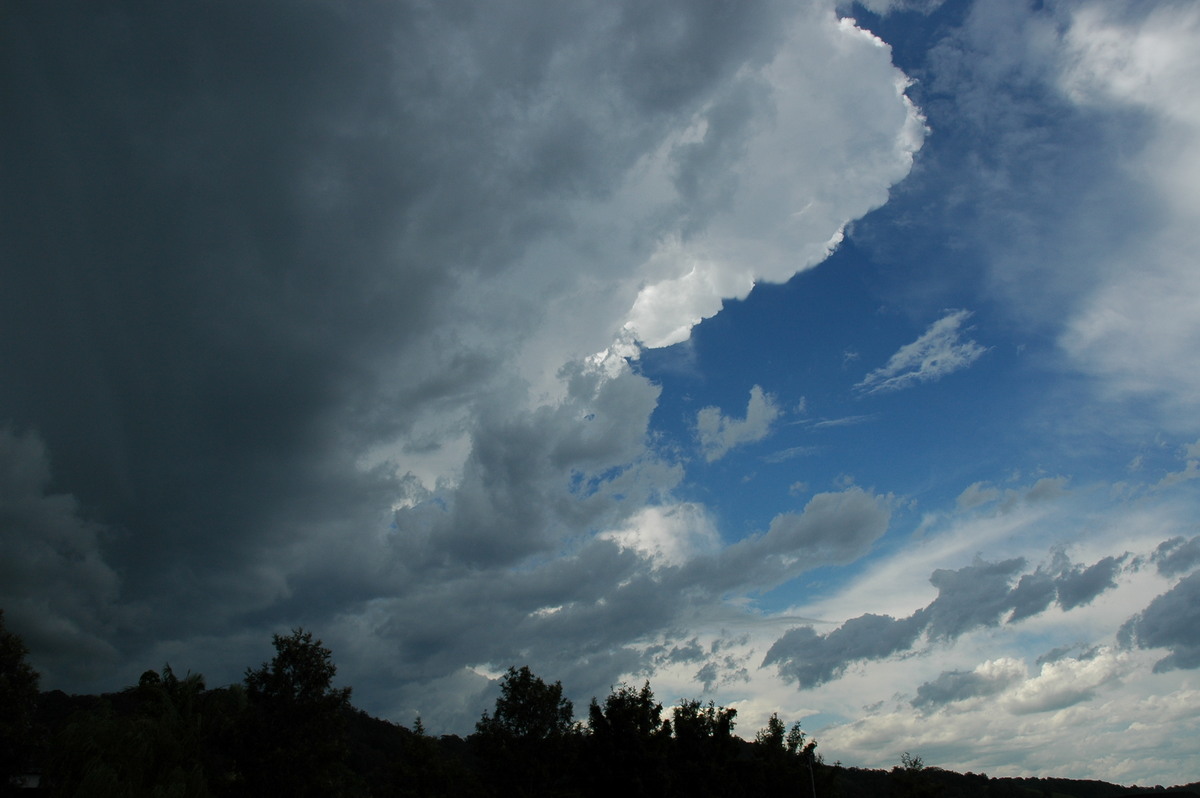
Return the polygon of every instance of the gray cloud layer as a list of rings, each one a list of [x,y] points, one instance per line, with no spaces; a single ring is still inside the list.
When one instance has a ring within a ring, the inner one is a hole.
[[[911,647],[922,631],[922,624],[915,617],[899,620],[886,616],[866,614],[847,621],[837,629],[825,635],[819,635],[810,627],[798,627],[786,633],[775,642],[763,660],[763,666],[776,665],[780,673],[803,687],[812,687],[831,680],[843,674],[849,665],[857,661],[882,659]]]
[[[1036,614],[1056,603],[1065,611],[1086,604],[1116,585],[1115,578],[1128,556],[1107,557],[1088,567],[1072,564],[1060,550],[1055,552],[1046,566],[1016,577],[1028,564],[1021,557],[998,562],[979,561],[958,569],[936,569],[929,580],[939,591],[934,601],[904,619],[868,614],[848,620],[830,633],[821,636],[810,626],[794,628],[776,640],[761,664],[775,666],[780,674],[807,689],[839,677],[855,662],[883,659],[913,648],[924,634],[932,642],[947,642],[977,628],[1013,623]],[[964,693],[984,688],[972,674],[952,674],[918,692],[918,703],[931,704],[947,700],[956,691]]]
[[[1200,573],[1194,573],[1181,580],[1171,589],[1154,599],[1144,610],[1129,621],[1121,630],[1121,637],[1127,643],[1134,643],[1141,648],[1166,648],[1170,653],[1155,664],[1155,671],[1160,672],[1183,668],[1200,668]]]
[[[1189,539],[1178,536],[1165,541],[1157,547],[1151,558],[1160,574],[1167,577],[1179,576],[1190,571],[1200,564],[1200,535]]]

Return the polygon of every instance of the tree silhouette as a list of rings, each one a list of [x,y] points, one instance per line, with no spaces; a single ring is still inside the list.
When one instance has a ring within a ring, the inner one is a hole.
[[[777,758],[787,753],[786,740],[787,730],[785,725],[775,712],[769,719],[766,727],[758,731],[755,738],[755,751],[757,756],[764,759],[772,759]]]
[[[535,676],[526,665],[518,669],[510,667],[501,685],[501,695],[497,700],[494,714],[484,713],[477,725],[477,733],[526,740],[550,740],[562,738],[574,731],[573,703],[562,695],[563,690],[560,681],[548,686],[541,678]]]
[[[675,791],[681,794],[696,795],[732,795],[739,774],[734,772],[734,762],[737,756],[739,742],[732,736],[737,710],[732,708],[718,707],[711,701],[706,705],[697,700],[685,700],[672,711],[672,723],[674,736],[671,754]]]
[[[276,657],[256,669],[247,671],[245,678],[248,712],[242,749],[242,775],[248,792],[255,795],[326,796],[339,795],[345,791],[350,776],[346,768],[345,719],[349,708],[350,688],[334,688],[331,684],[336,671],[329,649],[309,633],[298,627],[289,636],[273,635]]]
[[[484,712],[476,727],[475,741],[481,758],[487,769],[484,781],[491,781],[498,794],[527,796],[548,794],[556,791],[563,781],[572,775],[579,729],[573,718],[573,703],[564,697],[561,683],[547,684],[524,666],[519,669],[510,666],[501,684],[501,694],[492,713]]]
[[[603,707],[594,698],[589,708],[589,726],[592,734],[599,738],[625,742],[647,743],[663,734],[662,704],[655,701],[649,682],[647,680],[639,691],[625,684],[619,686],[606,698]]]
[[[20,637],[5,628],[3,610],[0,610],[0,796],[17,790],[13,780],[22,775],[28,764],[29,749],[33,736],[33,719],[38,697],[38,674],[26,661],[28,651]]]
[[[601,795],[620,794],[630,796],[658,795],[663,792],[665,784],[664,764],[669,737],[669,726],[662,717],[663,706],[657,702],[647,680],[640,690],[623,684],[615,688],[601,705],[594,697],[590,705],[588,726],[590,733],[587,747],[594,792]]]
[[[732,752],[732,731],[735,725],[736,709],[715,706],[711,700],[706,706],[698,700],[685,700],[673,710],[674,735],[681,748],[693,750],[707,759],[708,755]]]
[[[905,751],[900,756],[900,765],[894,766],[889,775],[892,786],[892,793],[903,798],[925,798],[938,795],[942,792],[942,786],[936,779],[938,768],[928,767],[921,756]]]

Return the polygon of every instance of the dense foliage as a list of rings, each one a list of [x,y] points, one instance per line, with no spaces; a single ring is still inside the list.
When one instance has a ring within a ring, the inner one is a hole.
[[[331,687],[336,668],[332,663],[331,652],[304,630],[298,629],[288,636],[274,635],[275,658],[245,675],[246,709],[241,718],[236,777],[240,789],[247,795],[329,796],[345,793],[353,781],[346,764],[347,753],[345,731],[351,689]]]
[[[797,723],[789,727],[775,715],[749,742],[733,735],[737,710],[689,699],[666,712],[647,683],[639,688],[619,684],[604,700],[592,699],[585,721],[577,721],[560,683],[548,684],[525,667],[508,669],[494,711],[484,713],[470,737],[429,737],[418,722],[413,730],[368,716],[350,706],[350,689],[331,686],[336,670],[329,650],[302,629],[274,639],[276,657],[245,675],[244,684],[209,690],[200,675],[177,676],[170,667],[144,673],[136,686],[104,696],[70,696],[58,691],[36,694],[37,675],[25,662],[26,651],[18,638],[4,631],[0,614],[0,737],[6,770],[0,792],[92,797],[327,796],[753,796],[776,794],[881,798],[907,796],[1018,798],[1106,798],[1148,791],[1099,782],[1052,779],[992,779],[982,774],[958,774],[925,765],[919,756],[906,754],[892,771],[857,769],[825,764]],[[20,778],[39,775],[40,789],[16,789]],[[1187,794],[1194,786],[1155,793]]]
[[[0,610],[0,795],[6,795],[13,791],[12,782],[21,775],[23,762],[30,754],[30,748],[35,736],[33,722],[38,696],[38,675],[26,661],[28,652],[20,638],[5,629],[3,610]]]

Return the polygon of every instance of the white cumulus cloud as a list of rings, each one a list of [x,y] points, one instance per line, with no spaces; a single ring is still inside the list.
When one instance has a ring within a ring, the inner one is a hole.
[[[1193,416],[1200,390],[1200,280],[1195,254],[1200,248],[1200,104],[1194,88],[1200,81],[1200,10],[1193,4],[1165,3],[1146,7],[1148,12],[1129,14],[1129,3],[1084,5],[1074,12],[1066,38],[1069,57],[1060,77],[1064,92],[1082,107],[1138,113],[1150,124],[1145,146],[1130,153],[1124,170],[1148,196],[1138,206],[1156,208],[1130,243],[1092,267],[1099,279],[1068,322],[1061,343],[1083,370],[1102,379],[1104,387],[1117,396],[1145,396],[1159,399],[1171,414],[1173,427]]]
[[[890,47],[849,19],[839,19],[829,5],[806,4],[787,27],[787,43],[773,60],[758,70],[745,73],[733,94],[716,97],[697,114],[691,126],[666,145],[657,155],[674,175],[674,188],[691,206],[679,229],[668,232],[639,272],[643,282],[623,326],[649,347],[667,346],[688,339],[692,325],[719,312],[724,298],[744,298],[757,281],[782,282],[820,262],[841,242],[845,225],[887,201],[889,187],[907,175],[926,135],[923,117],[905,94],[910,80],[891,64]]]

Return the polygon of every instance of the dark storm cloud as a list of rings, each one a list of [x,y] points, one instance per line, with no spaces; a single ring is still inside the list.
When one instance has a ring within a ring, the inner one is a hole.
[[[406,143],[377,140],[369,128],[389,124],[390,105],[370,101],[385,89],[374,67],[388,45],[369,19],[313,4],[281,16],[272,5],[214,4],[203,6],[151,6],[131,14],[108,6],[27,6],[7,24],[5,125],[2,258],[17,290],[3,291],[0,414],[39,431],[53,456],[56,478],[102,519],[127,533],[112,553],[130,597],[158,594],[255,557],[261,545],[279,542],[297,516],[376,493],[375,477],[355,478],[335,447],[338,438],[362,433],[341,411],[373,381],[369,363],[389,346],[401,350],[417,338],[450,274],[392,254],[387,229],[431,177],[396,175]],[[361,188],[319,200],[309,194],[311,172],[327,170]],[[398,278],[383,284],[377,276],[390,268]]]
[[[401,660],[432,675],[466,662],[508,664],[507,659],[515,655],[513,642],[517,640],[530,658],[564,664],[566,659],[604,654],[613,639],[632,639],[659,628],[676,612],[677,603],[656,598],[659,587],[642,562],[633,553],[619,551],[614,544],[596,540],[574,556],[559,559],[520,579],[498,570],[477,574],[445,575],[402,597],[376,602],[381,613],[378,634],[392,643]]]
[[[50,492],[51,470],[43,444],[32,432],[17,434],[0,426],[0,532],[0,607],[4,608],[9,623],[20,629],[27,646],[42,653],[41,665],[48,679],[80,676],[80,657],[112,664],[116,653],[103,637],[119,620],[112,607],[119,589],[118,577],[102,558],[102,528],[82,517],[78,503],[72,496]]]
[[[777,4],[766,3],[755,9],[745,9],[726,0],[705,0],[697,4],[675,0],[656,4],[630,3],[621,8],[614,38],[622,43],[622,51],[613,68],[619,71],[621,84],[627,86],[633,101],[648,113],[674,108],[692,101],[718,79],[730,62],[740,62],[753,52],[758,52],[757,63],[771,50],[772,25],[777,21]],[[776,27],[772,33],[778,37],[782,32]]]
[[[299,618],[326,623],[374,598],[437,621],[413,635],[460,665],[469,658],[449,629],[468,639],[479,629],[480,618],[455,620],[457,601],[417,607],[415,570],[505,565],[628,512],[639,496],[671,486],[670,467],[636,460],[656,389],[640,378],[600,384],[583,371],[565,375],[570,396],[531,415],[507,411],[505,372],[513,343],[529,333],[541,310],[534,291],[499,300],[466,296],[471,282],[505,272],[543,232],[571,230],[571,200],[606,196],[666,132],[717,92],[712,150],[679,152],[681,189],[720,199],[704,169],[723,163],[745,132],[737,127],[740,94],[721,88],[743,67],[770,58],[781,33],[776,4],[608,3],[573,8],[542,2],[513,6],[403,3],[30,4],[7,10],[0,55],[0,421],[39,436],[54,467],[35,484],[6,474],[26,498],[21,526],[48,530],[87,545],[87,577],[72,580],[77,593],[92,584],[105,601],[140,612],[137,623],[107,626],[76,612],[75,623],[108,630],[126,652],[142,650],[148,639],[227,632],[237,625],[265,634]],[[411,494],[412,481],[386,467],[362,467],[363,454],[380,441],[403,439],[407,451],[435,452],[451,433],[471,436],[462,487],[395,518],[404,541],[386,544],[384,508]],[[562,612],[581,621],[614,623],[612,636],[629,632],[613,611],[571,605]],[[413,432],[433,414],[484,407],[474,422]],[[549,488],[582,473],[588,495],[570,505]],[[608,597],[610,608],[642,589],[640,608],[659,604],[637,578]],[[63,565],[27,592],[45,593],[85,565]],[[529,640],[560,623],[550,616],[521,625]],[[11,513],[0,531],[7,551],[22,543]],[[628,253],[651,240],[614,242]],[[533,598],[508,596],[513,613]]]
[[[1193,573],[1180,581],[1173,588],[1154,599],[1142,612],[1130,619],[1122,629],[1122,638],[1142,648],[1166,648],[1170,653],[1155,664],[1154,671],[1161,672],[1177,669],[1200,669],[1200,573]]]
[[[655,662],[655,654],[627,643],[649,638],[672,626],[692,597],[666,588],[642,558],[607,541],[593,540],[573,555],[552,560],[542,568],[515,574],[501,570],[442,572],[423,580],[399,597],[373,599],[360,614],[370,626],[373,640],[370,667],[363,665],[365,678],[357,678],[385,711],[400,717],[431,705],[430,682],[473,665],[502,670],[510,665],[530,664],[538,671],[562,680],[573,696],[605,695],[619,674],[644,672]],[[679,651],[667,656],[679,662],[688,658],[691,652]],[[477,718],[488,699],[468,711]],[[454,723],[454,718],[440,718],[441,723]]]
[[[604,693],[616,678],[691,656],[689,623],[714,614],[730,591],[767,590],[814,566],[851,563],[887,531],[892,499],[857,489],[817,495],[802,511],[780,514],[762,534],[723,550],[702,505],[678,511],[683,465],[658,455],[647,432],[660,390],[617,355],[598,355],[640,306],[675,332],[688,330],[694,310],[749,287],[744,263],[774,264],[773,280],[816,262],[843,223],[886,200],[887,187],[907,173],[922,135],[885,50],[820,4],[689,2],[346,3],[219,0],[202,4],[32,4],[10,9],[0,33],[0,215],[0,424],[8,433],[0,521],[2,568],[37,559],[45,567],[0,594],[18,631],[37,634],[39,667],[75,652],[79,673],[48,670],[67,689],[115,688],[168,658],[224,684],[264,657],[271,634],[303,623],[335,647],[342,673],[382,713],[446,707],[445,730],[469,728],[494,670],[526,662],[584,695]],[[673,311],[638,299],[706,245],[738,265],[712,262],[711,282]],[[744,662],[712,649],[691,660],[709,685],[745,677]]]

